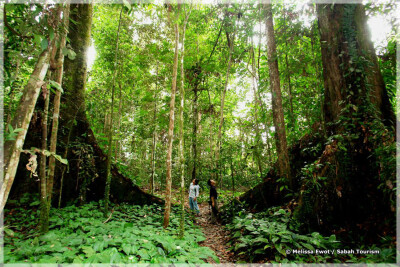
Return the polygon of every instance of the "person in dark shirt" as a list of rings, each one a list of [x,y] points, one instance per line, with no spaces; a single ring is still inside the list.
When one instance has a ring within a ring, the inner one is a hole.
[[[209,181],[208,179],[208,184],[210,187],[210,202],[209,202],[212,208],[211,221],[213,223],[215,223],[218,219],[218,204],[217,200],[218,198],[218,194],[215,187],[216,183],[215,181],[210,179]]]

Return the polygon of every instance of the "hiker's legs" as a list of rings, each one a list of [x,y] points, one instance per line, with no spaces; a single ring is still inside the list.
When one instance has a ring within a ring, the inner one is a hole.
[[[191,210],[194,210],[194,202],[193,204],[194,201],[192,197],[189,197],[189,205]]]
[[[218,219],[218,204],[217,200],[214,200],[214,204],[215,204],[213,208],[212,206],[211,221],[212,223],[216,223]]]
[[[199,208],[197,203],[197,199],[195,202],[193,199],[193,204],[194,212],[195,210],[196,214],[199,214],[200,213]]]

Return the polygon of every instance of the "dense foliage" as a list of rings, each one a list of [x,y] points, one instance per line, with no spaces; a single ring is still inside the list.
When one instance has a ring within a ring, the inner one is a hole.
[[[124,263],[204,263],[204,259],[210,257],[218,261],[213,251],[206,247],[202,247],[197,244],[205,239],[201,230],[190,221],[186,221],[186,231],[183,240],[177,237],[178,216],[175,208],[171,218],[171,223],[169,228],[165,230],[161,227],[162,209],[159,205],[145,206],[133,206],[124,204],[112,207],[113,212],[108,219],[103,216],[101,204],[93,202],[79,207],[73,205],[60,209],[53,210],[50,219],[50,231],[46,234],[38,237],[36,227],[38,222],[37,217],[38,210],[34,209],[40,203],[27,196],[15,203],[16,207],[9,210],[5,210],[6,214],[5,246],[4,259],[6,263]]]
[[[340,242],[334,234],[326,237],[317,232],[306,234],[301,231],[301,223],[293,217],[290,210],[279,207],[273,207],[263,212],[253,214],[240,209],[240,205],[235,207],[235,213],[239,214],[233,217],[230,216],[230,207],[226,207],[226,211],[225,218],[230,222],[227,226],[231,233],[231,249],[241,256],[240,262],[266,262],[287,263],[291,262],[302,263],[330,263],[355,262],[378,263],[383,262],[387,263],[396,261],[396,251],[395,246],[391,237],[385,237],[381,239],[379,246],[375,245],[369,246],[362,243],[354,242],[350,245]]]

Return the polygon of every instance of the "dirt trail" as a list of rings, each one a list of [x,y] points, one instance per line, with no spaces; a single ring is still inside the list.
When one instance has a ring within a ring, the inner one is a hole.
[[[207,202],[199,204],[200,214],[195,223],[200,226],[206,238],[206,240],[200,243],[202,247],[205,246],[211,248],[216,254],[220,260],[220,263],[231,263],[235,262],[234,255],[231,251],[228,251],[229,245],[225,244],[229,241],[229,231],[224,230],[223,226],[217,223],[213,224],[210,220],[211,216]],[[207,262],[210,263],[215,263],[214,259],[208,259]]]

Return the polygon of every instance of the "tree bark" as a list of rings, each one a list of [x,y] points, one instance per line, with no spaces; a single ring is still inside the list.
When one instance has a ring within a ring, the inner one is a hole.
[[[48,221],[49,219],[47,215],[48,205],[47,183],[46,168],[47,161],[47,157],[43,152],[40,156],[40,175],[39,173],[40,182],[40,232],[44,233],[48,232]],[[45,98],[44,111],[43,109],[41,122],[42,124],[42,134],[41,147],[42,151],[48,150],[47,149],[48,123],[48,114],[50,99],[50,90],[48,90],[42,86],[43,97]],[[55,49],[54,45],[51,49]],[[49,74],[51,73],[49,70]]]
[[[63,71],[64,55],[62,52],[63,48],[65,47],[66,41],[67,30],[69,26],[69,21],[70,5],[66,5],[63,12],[63,22],[64,32],[60,34],[60,42],[58,52],[58,56],[57,63],[58,67],[55,73],[55,81],[61,85],[62,85]],[[61,91],[56,89],[54,100],[54,105],[52,127],[50,141],[50,152],[56,154],[57,139],[59,120],[60,109]],[[49,163],[49,171],[47,188],[48,204],[50,209],[52,197],[54,181],[55,169],[55,158],[50,156]]]
[[[251,76],[253,93],[254,99],[254,106],[255,104],[254,115],[255,125],[256,137],[254,149],[255,156],[257,161],[258,168],[260,173],[260,177],[262,180],[263,174],[262,161],[261,159],[260,146],[262,149],[263,145],[262,140],[259,128],[259,121],[258,117],[259,111],[259,107],[261,107],[261,102],[257,95],[258,89],[257,80],[256,76],[255,57],[253,42],[252,40],[252,45],[250,51],[250,59],[252,68],[250,72]]]
[[[287,146],[286,134],[282,103],[279,72],[274,30],[271,4],[265,5],[266,17],[267,48],[269,72],[271,83],[272,99],[273,119],[276,133],[275,137],[278,157],[280,176],[285,177],[288,181],[290,187],[293,187],[291,176]]]
[[[350,98],[354,105],[360,98],[359,96],[366,95],[368,90],[369,97],[371,102],[376,108],[382,121],[388,126],[393,126],[395,122],[395,116],[387,94],[386,90],[366,24],[365,10],[363,5],[347,4],[335,4],[332,9],[329,5],[317,5],[318,24],[321,36],[320,40],[323,68],[324,83],[325,87],[324,112],[325,123],[328,123],[337,121],[351,91],[355,96]],[[364,67],[359,65],[354,59],[365,57]],[[330,132],[335,132],[337,127],[327,127]]]
[[[156,147],[157,137],[156,126],[157,106],[157,101],[158,81],[158,64],[157,62],[156,77],[156,82],[154,96],[154,104],[153,123],[153,131],[152,142],[151,161],[151,168],[150,187],[150,191],[152,195],[154,193],[154,189],[155,179],[154,180],[155,172],[155,161]]]
[[[38,60],[27,84],[11,124],[14,129],[21,129],[16,138],[16,140],[6,140],[4,146],[4,171],[5,175],[0,191],[0,214],[3,210],[5,205],[13,183],[17,169],[21,152],[36,103],[43,81],[49,66],[50,52],[48,48],[39,55]]]
[[[181,204],[181,211],[180,224],[179,237],[182,238],[184,237],[184,226],[185,216],[184,218],[185,213],[184,209],[185,189],[185,180],[184,173],[185,168],[184,145],[184,103],[185,99],[184,80],[184,64],[185,42],[185,37],[186,27],[190,13],[191,13],[191,6],[188,14],[186,14],[185,20],[183,26],[182,32],[181,51],[181,63],[180,61],[181,72],[180,98],[179,117],[179,153],[180,163],[181,189],[181,200],[180,198]]]
[[[217,147],[216,160],[219,177],[219,185],[222,186],[222,176],[220,172],[221,166],[221,161],[220,157],[222,142],[222,130],[224,119],[224,110],[225,98],[227,89],[229,82],[230,71],[232,63],[234,46],[234,38],[231,38],[230,42],[229,40],[229,34],[230,33],[226,32],[227,39],[229,47],[228,63],[225,82],[224,89],[222,93],[221,98],[220,116],[218,132]]]
[[[191,179],[196,179],[197,170],[198,158],[197,143],[198,123],[199,125],[198,116],[198,85],[195,81],[195,88],[193,89],[194,93],[193,104],[193,130],[192,147],[193,161],[193,165]],[[197,79],[197,77],[194,78]]]
[[[171,207],[171,198],[172,176],[172,152],[173,138],[175,114],[175,100],[177,81],[178,58],[179,52],[178,53],[179,39],[179,28],[178,22],[175,22],[174,29],[175,27],[175,52],[173,69],[172,84],[171,92],[170,109],[169,120],[168,139],[168,143],[166,163],[166,167],[167,171],[166,176],[166,182],[165,205],[165,210],[164,214],[163,227],[167,228],[169,224],[170,213]]]

